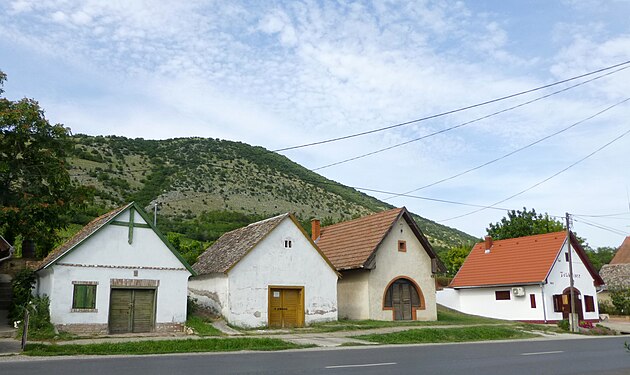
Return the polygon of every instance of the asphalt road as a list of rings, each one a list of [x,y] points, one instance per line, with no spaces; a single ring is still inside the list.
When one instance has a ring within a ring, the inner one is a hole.
[[[581,374],[630,375],[630,353],[625,350],[623,343],[630,338],[626,337],[583,339],[439,345],[406,346],[272,352],[146,356],[120,357],[32,359],[3,359],[0,363],[0,375],[55,374],[86,374],[90,375],[109,374],[123,375],[156,374],[361,374],[447,374],[451,375],[536,374]]]

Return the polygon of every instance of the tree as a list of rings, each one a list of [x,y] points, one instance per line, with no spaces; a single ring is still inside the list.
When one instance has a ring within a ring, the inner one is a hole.
[[[472,249],[473,244],[462,244],[448,250],[443,257],[444,264],[447,269],[447,273],[451,275],[455,275],[459,270]]]
[[[535,213],[537,212],[533,209],[529,212],[524,206],[523,211],[517,210],[508,211],[508,216],[501,219],[501,221],[494,224],[490,223],[486,230],[488,235],[496,239],[503,239],[514,238],[532,235],[556,232],[565,230],[564,224],[560,221],[553,219],[546,212],[544,215]]]
[[[13,242],[18,235],[35,241],[42,256],[49,251],[56,237],[55,231],[66,226],[72,205],[85,203],[89,197],[89,190],[73,184],[68,173],[65,160],[73,146],[68,129],[60,124],[51,125],[45,117],[44,112],[36,101],[26,98],[16,101],[12,101],[0,96],[0,224],[0,230],[9,242]],[[4,92],[1,88],[6,78],[5,74],[0,71],[0,94]]]
[[[585,251],[591,262],[597,271],[599,272],[603,265],[609,264],[618,249],[611,247],[598,247],[595,251],[589,248],[585,248]]]

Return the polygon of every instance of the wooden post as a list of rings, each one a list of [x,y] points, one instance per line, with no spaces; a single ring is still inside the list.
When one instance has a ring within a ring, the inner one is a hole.
[[[23,329],[21,343],[21,349],[24,350],[27,342],[28,329],[29,323],[29,318],[30,314],[27,307],[25,310],[24,316]]]

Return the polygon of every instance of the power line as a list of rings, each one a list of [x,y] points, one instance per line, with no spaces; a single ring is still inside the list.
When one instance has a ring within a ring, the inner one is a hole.
[[[552,175],[545,179],[519,192],[497,202],[491,205],[460,215],[446,219],[437,221],[439,222],[443,222],[467,216],[484,210],[495,206],[513,198],[522,194],[548,181],[569,169],[594,155],[616,141],[620,139],[630,133],[630,130],[627,131],[618,136],[589,154]]]
[[[578,219],[575,219],[575,221],[594,227],[604,230],[605,230],[618,235],[627,236],[628,232],[612,227],[592,222],[590,222],[582,218]]]
[[[627,99],[612,105],[590,116],[572,124],[571,125],[535,141],[501,156],[474,167],[437,181],[403,193],[402,195],[411,193],[451,180],[499,161],[526,149],[564,132],[599,115],[604,113],[613,108],[629,101],[630,98]],[[383,199],[386,200],[391,199],[400,196],[400,195],[394,195]]]
[[[318,145],[334,142],[380,132],[387,130],[444,116],[483,106],[512,98],[544,89],[585,77],[630,64],[630,60],[600,69],[552,83],[501,97],[483,102],[436,114],[409,121],[396,124],[371,130],[314,142],[271,150],[274,152],[279,152]]]
[[[312,169],[312,171],[316,171],[338,165],[370,156],[409,144],[460,128],[470,124],[484,120],[489,118],[536,102],[567,91],[577,87],[629,68],[630,66],[627,66],[616,70],[593,78],[565,88],[536,98],[483,116],[457,125],[453,126],[416,138],[400,143],[356,156],[336,162]]]

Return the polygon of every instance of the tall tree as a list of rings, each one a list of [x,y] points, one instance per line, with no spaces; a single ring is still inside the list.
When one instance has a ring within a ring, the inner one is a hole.
[[[517,210],[508,211],[507,217],[502,218],[501,221],[494,224],[490,223],[486,230],[488,235],[496,239],[503,239],[514,238],[532,235],[556,232],[566,230],[563,223],[550,217],[547,213],[543,214],[537,214],[533,208],[530,212],[524,206],[523,211]]]
[[[16,101],[12,101],[4,97],[0,97],[0,231],[12,243],[18,235],[36,242],[42,256],[49,251],[56,237],[56,230],[65,227],[68,221],[68,214],[72,204],[84,202],[88,197],[87,190],[74,185],[66,168],[66,159],[73,146],[68,129],[60,124],[51,125],[45,117],[44,112],[36,101],[26,98]],[[0,71],[0,95],[4,92],[2,88],[7,75]]]
[[[442,257],[443,262],[447,269],[447,273],[450,275],[455,275],[459,270],[463,264],[470,252],[474,244],[470,243],[471,244],[462,244],[458,246],[453,247],[446,252]]]

